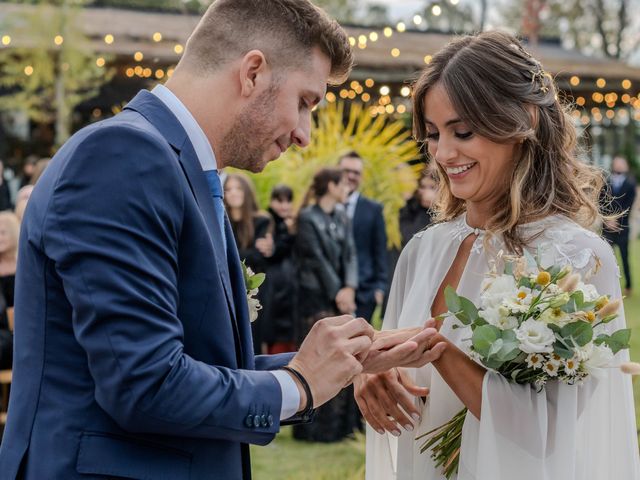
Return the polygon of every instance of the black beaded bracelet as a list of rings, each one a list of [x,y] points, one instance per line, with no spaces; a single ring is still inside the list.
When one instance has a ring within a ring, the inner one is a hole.
[[[297,378],[302,386],[305,392],[307,399],[306,404],[304,408],[300,413],[300,418],[303,423],[307,423],[312,421],[315,413],[313,406],[314,404],[313,396],[309,385],[307,381],[302,374],[293,368],[288,366],[282,366],[281,369],[289,372]]]

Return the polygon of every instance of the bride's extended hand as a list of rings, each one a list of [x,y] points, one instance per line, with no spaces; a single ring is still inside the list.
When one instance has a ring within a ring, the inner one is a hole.
[[[414,396],[424,397],[428,395],[429,389],[425,387],[418,387],[412,382],[405,371],[395,368],[386,372],[375,374],[360,374],[354,379],[355,398],[364,418],[378,433],[383,434],[385,430],[396,436],[400,436],[400,426],[408,431],[413,430],[415,422],[420,422],[420,412],[415,405]]]
[[[438,331],[434,328],[436,324],[434,319],[429,319],[423,327],[417,327],[377,332],[368,354],[363,363],[363,372],[368,373],[380,373],[395,367],[412,367],[417,368],[438,359],[446,347],[446,342],[435,342]]]

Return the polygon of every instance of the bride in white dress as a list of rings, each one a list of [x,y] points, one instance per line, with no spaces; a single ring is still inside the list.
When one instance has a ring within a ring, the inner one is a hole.
[[[395,274],[383,329],[421,327],[425,320],[447,311],[443,296],[444,286],[453,285],[460,294],[479,304],[481,282],[500,252],[541,252],[543,265],[566,264],[589,278],[600,293],[621,298],[618,269],[610,246],[586,228],[600,218],[597,202],[603,175],[576,160],[576,134],[571,120],[558,101],[552,80],[512,36],[494,31],[455,40],[434,56],[414,88],[414,127],[417,137],[428,142],[428,151],[442,178],[438,213],[440,222],[415,236],[402,253]],[[640,480],[637,437],[631,379],[615,368],[603,369],[579,387],[551,381],[541,393],[528,386],[513,384],[471,360],[466,353],[469,328],[452,329],[452,319],[443,322],[435,342],[447,344],[439,359],[421,368],[359,376],[355,382],[357,401],[367,421],[366,480],[424,480],[444,479],[427,452],[420,455],[420,435],[448,421],[465,406],[469,409],[463,431],[458,480]],[[618,319],[608,325],[612,332],[625,326],[624,312],[621,307]],[[621,351],[611,363],[617,365],[628,360],[628,351]]]

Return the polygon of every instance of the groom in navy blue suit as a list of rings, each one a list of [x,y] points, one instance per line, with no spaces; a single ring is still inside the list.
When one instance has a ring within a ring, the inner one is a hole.
[[[217,0],[209,9],[188,41],[184,55],[167,85],[140,92],[118,116],[79,131],[58,151],[34,190],[25,213],[20,240],[15,303],[15,346],[12,389],[7,424],[0,452],[0,479],[51,479],[120,478],[161,480],[250,478],[248,443],[265,444],[272,440],[283,421],[309,420],[312,410],[334,396],[360,372],[381,371],[396,365],[418,366],[434,358],[427,346],[435,330],[403,331],[385,336],[384,347],[372,348],[373,330],[364,320],[346,316],[319,320],[296,354],[253,357],[245,284],[230,225],[223,211],[218,169],[230,166],[258,172],[294,143],[303,148],[309,141],[312,108],[324,97],[327,81],[338,82],[349,76],[352,60],[348,39],[341,27],[306,0]]]

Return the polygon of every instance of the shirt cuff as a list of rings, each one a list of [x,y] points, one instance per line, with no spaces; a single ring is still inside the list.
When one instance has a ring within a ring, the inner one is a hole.
[[[297,413],[300,402],[300,393],[296,384],[290,374],[283,370],[274,370],[269,372],[272,373],[280,385],[282,396],[282,403],[280,415],[280,420],[284,420],[293,416]]]

